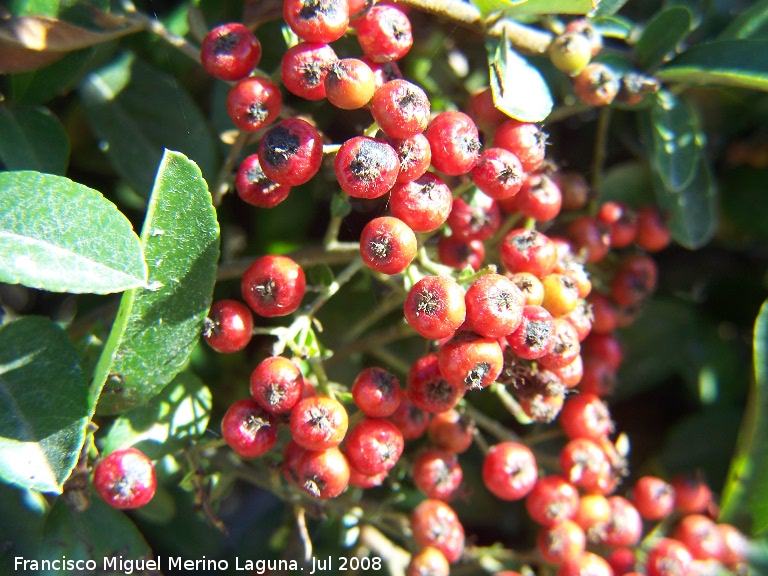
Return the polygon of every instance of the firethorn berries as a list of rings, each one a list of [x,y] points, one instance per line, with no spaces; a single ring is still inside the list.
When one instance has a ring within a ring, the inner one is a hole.
[[[95,489],[104,501],[112,507],[120,509],[131,509],[143,506],[152,500],[156,490],[156,476],[153,464],[147,456],[135,448],[127,448],[120,450],[114,451],[99,461],[95,468],[93,480]]]
[[[603,63],[596,62],[588,65],[574,78],[573,86],[576,94],[579,99],[586,104],[594,106],[604,106],[610,104],[615,98],[619,90],[620,85],[618,77],[612,69]]]
[[[649,297],[656,290],[657,280],[657,268],[655,263],[650,257],[641,254],[626,257],[620,264],[611,282],[610,289],[613,300],[621,306],[634,306],[639,304]]]
[[[326,97],[325,84],[325,78],[332,66],[337,62],[338,58],[332,47],[325,43],[302,42],[287,49],[282,59],[281,66],[281,77],[283,84],[288,91],[307,100],[320,100]]]
[[[554,66],[560,70],[570,75],[574,76],[584,69],[591,59],[592,55],[592,47],[590,42],[585,35],[577,32],[566,32],[555,37],[549,47],[548,52],[551,61]]]
[[[574,220],[568,227],[567,232],[569,237],[575,245],[578,252],[583,254],[588,263],[598,262],[606,256],[610,248],[610,228],[593,218],[587,216],[583,216]]]
[[[586,547],[586,535],[583,529],[576,523],[570,520],[565,520],[555,525],[541,530],[537,537],[537,548],[542,557],[548,562],[559,566],[566,561],[580,557]]]
[[[283,4],[283,16],[285,21],[294,33],[302,39],[310,42],[329,43],[342,37],[346,31],[349,23],[349,6],[347,0],[285,0]]]
[[[408,138],[403,139],[386,137],[384,141],[394,148],[397,154],[400,162],[400,169],[397,179],[397,183],[406,183],[415,180],[424,174],[427,170],[431,161],[431,151],[429,143],[425,136],[420,133]]]
[[[648,553],[645,565],[645,573],[649,576],[668,576],[672,574],[678,575],[690,574],[693,562],[692,555],[684,545],[677,540],[670,538],[663,538],[656,542]]]
[[[307,450],[302,454],[297,463],[297,477],[298,485],[315,498],[324,499],[335,498],[345,490],[349,482],[350,476],[350,467],[346,458],[339,449],[334,447],[326,450],[318,451]]]
[[[271,180],[263,173],[257,153],[245,158],[241,163],[235,176],[235,188],[239,197],[247,203],[257,207],[266,208],[272,208],[279,204],[287,198],[291,190],[291,186],[279,184]]]
[[[541,279],[553,270],[557,256],[555,245],[547,236],[534,230],[516,229],[508,233],[503,239],[500,252],[502,263],[511,273],[528,272]]]
[[[419,504],[413,511],[411,515],[411,528],[415,542],[421,546],[431,546],[438,549],[451,564],[458,562],[464,551],[464,530],[456,513],[448,504],[436,499],[427,499]]]
[[[374,119],[385,134],[392,138],[407,139],[423,132],[429,123],[430,109],[430,102],[425,92],[418,86],[406,80],[396,79],[386,83],[377,89],[373,95],[370,107]]]
[[[516,330],[522,320],[522,314],[525,301],[523,294],[511,280],[504,276],[497,274],[485,274],[476,280],[467,290],[465,295],[466,319],[468,326],[476,333],[489,338],[499,338],[504,337]]]
[[[508,119],[499,125],[494,135],[493,142],[494,146],[503,148],[513,153],[520,161],[525,172],[532,172],[538,169],[543,162],[545,155],[547,136],[537,125],[512,119]]]
[[[282,99],[279,88],[269,80],[258,77],[248,77],[238,82],[230,91],[227,98],[226,106],[228,114],[233,122],[240,130],[249,131],[256,131],[270,124],[276,119],[282,104]]]
[[[286,185],[295,186],[306,183],[318,172],[322,161],[322,140],[319,133],[311,124],[299,118],[286,118],[268,129],[263,136],[258,148],[258,155],[261,167],[267,177],[275,182]]]
[[[555,342],[554,336],[555,328],[554,320],[547,310],[539,306],[524,306],[522,313],[522,319],[517,329],[506,337],[510,346],[517,356],[530,360],[540,358],[552,352]]]
[[[613,423],[607,406],[597,395],[588,393],[582,393],[571,398],[565,403],[559,419],[560,424],[568,438],[586,438],[597,440],[608,436],[613,430]]]
[[[421,437],[426,431],[430,423],[429,414],[416,406],[407,395],[403,395],[397,409],[388,419],[397,426],[403,435],[405,440],[412,440]]]
[[[373,6],[361,17],[355,21],[358,41],[365,55],[375,62],[384,62],[401,59],[412,48],[413,40],[411,25],[408,16],[395,6],[384,4]]]
[[[282,316],[289,314],[297,309],[305,293],[306,285],[306,279],[303,271],[296,262],[286,256],[268,255],[257,259],[246,271],[243,275],[241,285],[243,298],[254,311],[261,316],[269,317]]]
[[[546,175],[538,173],[533,173],[526,176],[518,193],[514,198],[514,202],[517,209],[521,214],[538,222],[546,222],[555,218],[560,212],[562,205],[562,194],[558,185]]]
[[[635,546],[639,541],[643,530],[642,518],[637,510],[631,502],[624,497],[615,495],[609,497],[608,500],[611,511],[611,516],[603,534],[601,534],[600,542],[608,546],[615,547],[630,547]]]
[[[374,475],[389,471],[397,462],[401,455],[404,448],[404,438],[399,429],[391,422],[385,419],[365,417],[356,424],[349,432],[346,439],[344,452],[352,467],[363,474]]]
[[[465,174],[471,171],[476,164],[481,146],[477,127],[472,119],[464,113],[456,111],[446,111],[440,113],[432,119],[424,133],[430,143],[432,154],[432,163],[435,169],[445,174],[455,176]]]
[[[324,85],[326,97],[330,103],[341,109],[350,110],[360,108],[369,102],[376,89],[375,76],[369,65],[357,58],[344,58],[333,63],[325,76]]]
[[[499,147],[487,148],[480,155],[477,163],[471,171],[471,175],[474,182],[480,190],[492,198],[497,199],[509,198],[517,194],[523,184],[523,170],[521,162],[512,152]]]
[[[482,240],[488,239],[499,229],[501,222],[501,213],[497,201],[477,190],[467,201],[460,197],[453,200],[451,211],[448,217],[447,222],[451,229],[453,235],[460,239],[467,240],[475,239]]]
[[[407,225],[397,218],[384,216],[374,219],[364,227],[360,240],[360,254],[364,263],[373,270],[386,274],[396,274],[405,270],[415,257],[417,250],[417,240],[415,234]]]
[[[413,480],[415,485],[430,498],[446,501],[450,501],[455,495],[461,483],[463,476],[462,470],[454,453],[443,450],[431,448],[421,453],[413,464]]]
[[[273,447],[277,439],[277,425],[273,415],[266,411],[252,399],[248,398],[236,401],[229,407],[222,421],[222,436],[227,443],[236,453],[245,458],[254,458],[263,454]]]
[[[290,415],[290,428],[293,439],[301,446],[309,450],[321,451],[338,446],[346,435],[349,423],[346,409],[339,401],[327,396],[315,396],[301,399],[294,407]]]
[[[228,81],[238,81],[248,76],[257,65],[261,57],[261,43],[247,27],[240,23],[229,23],[218,26],[209,32],[202,41],[201,56],[202,65],[208,73],[217,78]]]
[[[610,565],[604,558],[597,554],[592,552],[587,551],[578,556],[566,559],[560,566],[556,574],[558,576],[613,576],[613,572]]]
[[[429,546],[423,548],[412,556],[406,571],[406,576],[423,576],[427,575],[434,576],[449,576],[450,570],[450,566],[443,553],[436,548]]]
[[[636,241],[639,246],[645,250],[651,252],[655,252],[667,247],[670,241],[671,234],[663,220],[662,216],[658,210],[650,206],[646,206],[639,209],[637,215],[637,234]]]
[[[462,331],[458,333],[441,347],[438,356],[438,364],[442,375],[452,386],[457,387],[465,386],[467,390],[483,388],[494,382],[501,372],[503,365],[503,355],[497,340]]]
[[[442,236],[438,242],[438,257],[441,263],[450,267],[460,270],[470,268],[474,271],[480,270],[485,256],[485,247],[483,241],[475,239],[471,240],[465,240],[457,238],[454,236]]]
[[[463,291],[456,281],[449,277],[437,276],[426,276],[412,286],[406,298],[404,306],[404,313],[406,321],[418,332],[424,337],[430,339],[441,339],[452,335],[464,323],[466,310]]]
[[[264,359],[253,371],[250,378],[250,387],[251,395],[258,404],[270,413],[277,414],[288,412],[301,399],[303,391],[303,377],[298,367],[290,360],[281,356],[275,356]]]
[[[701,514],[690,514],[681,519],[672,533],[673,537],[684,544],[695,560],[713,560],[720,561],[725,553],[725,541],[715,522],[710,518]]]
[[[390,191],[390,207],[392,215],[403,221],[415,232],[428,232],[438,229],[447,219],[452,209],[453,197],[450,189],[438,175],[430,172],[426,172],[414,181],[396,184]]]
[[[574,517],[578,508],[579,495],[575,487],[563,478],[557,475],[551,475],[539,479],[526,497],[525,505],[529,515],[534,521],[543,526],[550,527]]]
[[[382,196],[388,192],[396,182],[400,167],[398,155],[393,148],[384,142],[365,136],[355,136],[342,144],[335,157],[334,168],[338,182],[343,190],[352,197],[370,199]]]
[[[253,316],[248,307],[238,301],[230,300],[219,300],[212,305],[204,324],[203,336],[209,346],[218,352],[225,353],[232,353],[244,349],[251,340],[253,328]]]
[[[413,405],[426,412],[435,414],[449,410],[455,406],[463,396],[465,391],[465,385],[455,386],[448,382],[440,372],[437,354],[429,354],[416,360],[411,367],[407,376],[406,385],[406,391]]]
[[[485,486],[497,497],[504,500],[519,500],[527,496],[536,484],[538,476],[538,469],[534,455],[529,448],[522,444],[514,442],[503,442],[490,448],[485,457],[482,468],[482,475]]]
[[[360,372],[355,379],[351,388],[352,397],[355,404],[365,415],[377,418],[388,417],[395,413],[401,402],[403,394],[398,379],[391,373],[379,367],[369,367]]]
[[[671,485],[675,493],[675,508],[680,512],[684,514],[702,513],[706,511],[712,502],[712,491],[704,480],[694,475],[688,475],[684,474],[673,477],[671,481]]]

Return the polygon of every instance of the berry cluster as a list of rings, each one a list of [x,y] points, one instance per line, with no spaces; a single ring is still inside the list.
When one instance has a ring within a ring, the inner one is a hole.
[[[547,135],[539,125],[506,117],[495,106],[488,86],[469,96],[464,110],[433,111],[427,91],[402,76],[397,63],[414,44],[409,14],[394,4],[338,0],[284,0],[282,17],[296,40],[284,54],[277,79],[258,70],[262,44],[247,27],[231,22],[214,28],[202,43],[201,62],[212,76],[233,83],[225,104],[230,119],[256,152],[241,158],[233,182],[239,198],[250,205],[271,210],[296,188],[319,176],[325,158],[338,186],[338,198],[352,199],[370,215],[359,236],[351,275],[360,270],[399,293],[407,335],[417,341],[421,352],[402,372],[404,387],[392,368],[367,366],[349,384],[329,383],[323,368],[324,354],[291,344],[316,328],[315,305],[301,307],[307,292],[326,290],[319,298],[331,297],[332,289],[308,286],[304,270],[292,257],[271,254],[256,259],[241,276],[241,301],[226,299],[213,303],[202,334],[213,351],[230,354],[245,350],[265,319],[291,317],[291,326],[270,333],[281,341],[250,373],[249,396],[232,402],[220,423],[224,441],[243,460],[275,452],[288,498],[326,501],[350,491],[406,481],[426,497],[410,510],[411,558],[406,574],[439,576],[466,557],[464,527],[449,502],[468,495],[463,483],[462,454],[475,444],[484,452],[481,475],[486,490],[502,501],[517,501],[537,533],[530,563],[556,566],[558,576],[644,573],[649,576],[701,573],[716,564],[735,569],[744,559],[744,538],[734,527],[712,521],[714,507],[707,484],[694,478],[641,477],[623,496],[619,493],[628,468],[606,400],[614,390],[623,354],[617,331],[631,323],[658,283],[653,253],[666,247],[671,239],[662,214],[653,207],[594,201],[583,175],[559,169],[546,152]],[[606,105],[616,96],[633,103],[648,86],[630,74],[619,79],[603,64],[591,62],[603,41],[587,20],[574,20],[550,43],[551,64],[571,77],[576,95],[588,105]],[[154,493],[154,469],[140,452],[130,450],[111,453],[97,466],[95,482],[101,496],[121,508],[144,505]],[[332,145],[310,117],[299,116],[282,102],[286,95],[370,115],[370,127],[340,143]],[[561,432],[557,457],[543,457],[537,444],[477,412],[468,400],[493,393],[516,419],[515,425],[558,422]],[[347,54],[350,44],[333,45],[349,32],[356,35],[358,54]]]

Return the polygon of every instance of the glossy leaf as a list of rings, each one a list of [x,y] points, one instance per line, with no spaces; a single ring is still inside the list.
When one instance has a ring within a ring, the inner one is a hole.
[[[496,12],[502,11],[511,7],[512,6],[525,2],[527,0],[471,0],[471,2],[483,15],[487,15]]]
[[[88,293],[108,293],[117,292],[146,284],[147,273],[140,242],[126,217],[97,191],[60,176],[24,171],[0,173],[0,281],[13,284],[20,283],[30,287],[59,292]]]
[[[650,171],[645,163],[637,162],[627,162],[612,166],[602,177],[600,183],[600,197],[602,201],[619,201],[636,208],[649,204],[653,202],[653,189]]]
[[[740,516],[748,516],[752,522],[751,533],[757,535],[764,533],[768,528],[768,417],[768,347],[768,300],[762,305],[754,327],[753,342],[754,382],[751,390],[741,426],[737,448],[730,467],[729,476],[724,487],[721,508],[720,520],[730,522]]]
[[[630,37],[635,27],[633,23],[627,19],[619,16],[604,16],[593,19],[593,23],[602,36],[621,39],[626,39]]]
[[[672,191],[679,191],[692,181],[702,153],[703,141],[695,109],[687,100],[678,97],[669,92],[661,91],[654,100],[650,112],[650,128],[652,136],[652,162],[665,187]]]
[[[585,15],[595,8],[596,0],[526,0],[528,1],[506,2],[508,6],[502,9],[505,14],[511,16],[554,14],[568,14]]]
[[[30,490],[22,489],[0,482],[0,541],[7,543],[0,551],[0,573],[7,574],[15,574],[14,558],[18,556],[30,558],[34,558],[38,551],[39,538],[48,508],[47,501],[42,494]]]
[[[95,370],[93,391],[96,397],[101,392],[98,405],[100,412],[115,413],[143,404],[155,396],[182,370],[199,338],[203,323],[211,304],[219,250],[219,228],[209,191],[198,166],[178,152],[166,152],[161,163],[141,234],[141,240],[149,270],[148,287],[128,291],[123,296],[117,316],[104,350]]]
[[[85,431],[88,420],[88,386],[85,375],[80,366],[79,355],[64,332],[50,320],[40,317],[29,316],[0,326],[0,478],[9,483],[43,492],[61,492],[63,484],[75,466],[85,438]]]
[[[79,88],[87,118],[116,170],[141,195],[147,197],[152,189],[156,170],[165,149],[180,151],[196,162],[207,176],[215,175],[216,153],[215,143],[205,118],[195,102],[173,77],[127,55],[85,77]]]
[[[657,71],[657,77],[666,82],[680,82],[698,84],[709,84],[733,86],[768,91],[768,61],[765,57],[768,46],[768,40],[721,40],[692,46]]]
[[[6,170],[16,171],[21,170],[31,170],[62,175],[66,172],[70,151],[68,137],[61,123],[46,107],[22,107],[11,109],[2,107],[0,111],[0,161]]]
[[[685,7],[674,7],[661,12],[649,22],[635,45],[635,53],[638,65],[644,70],[650,70],[661,64],[667,56],[674,53],[677,47],[688,35],[692,26],[692,13]]]
[[[64,499],[59,499],[52,508],[44,524],[39,553],[35,559],[59,560],[65,557],[69,560],[94,560],[100,573],[111,574],[123,573],[121,569],[101,571],[104,566],[105,559],[128,559],[135,560],[152,558],[152,552],[140,532],[129,518],[122,512],[111,507],[93,493],[90,507],[81,513],[73,510]],[[42,571],[38,573],[45,576],[58,576],[66,572],[56,571]]]
[[[629,0],[597,0],[597,6],[590,15],[596,18],[606,16],[611,16],[618,12],[627,2]]]
[[[70,52],[107,42],[137,31],[137,26],[113,17],[109,20],[109,28],[99,31],[95,31],[63,21],[41,16],[23,16],[0,21],[0,74],[15,73],[32,70],[50,64]]]
[[[719,40],[729,40],[744,39],[754,37],[758,35],[762,32],[764,35],[768,26],[768,0],[758,0],[735,17],[719,36]]]
[[[187,371],[179,375],[146,405],[135,408],[125,413],[115,420],[107,436],[106,442],[102,450],[104,454],[133,445],[153,460],[182,449],[191,441],[201,436],[207,428],[212,404],[211,392],[197,377]]]
[[[512,49],[505,32],[499,41],[489,41],[487,46],[490,75],[490,82],[495,106],[511,117],[526,122],[541,122],[548,116],[553,107],[553,99],[548,85],[538,70]]]

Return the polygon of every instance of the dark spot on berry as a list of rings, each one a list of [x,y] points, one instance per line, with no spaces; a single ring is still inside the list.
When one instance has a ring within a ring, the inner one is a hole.
[[[267,107],[264,102],[254,102],[248,106],[246,113],[247,116],[251,122],[261,123],[265,121],[269,114],[269,111]]]
[[[391,248],[389,240],[386,237],[380,236],[373,238],[369,243],[369,248],[371,253],[377,258],[381,259],[385,259],[389,256]]]
[[[277,286],[275,282],[271,277],[262,283],[254,286],[253,289],[265,303],[271,303],[276,299],[277,291]]]
[[[532,321],[527,324],[525,334],[525,341],[527,345],[534,349],[539,348],[544,348],[548,342],[552,331],[552,323],[545,321]]]
[[[482,388],[483,380],[489,372],[491,367],[488,362],[480,362],[473,367],[464,380],[464,382],[468,389]]]
[[[299,12],[299,17],[305,20],[310,20],[325,15],[330,15],[335,14],[338,10],[334,2],[330,0],[303,0],[301,8]]]
[[[350,169],[353,175],[361,180],[368,181],[372,181],[380,178],[382,170],[387,168],[389,156],[385,147],[384,149],[385,144],[371,140],[362,140],[359,145],[353,159],[350,163]]]
[[[455,389],[445,380],[441,379],[430,383],[426,386],[427,395],[431,401],[436,402],[441,404],[453,400],[455,393]]]
[[[248,433],[251,437],[255,438],[256,436],[262,428],[269,427],[270,425],[268,420],[255,414],[249,414],[245,421],[243,423],[243,427],[244,431]]]
[[[422,290],[417,299],[417,317],[420,313],[424,313],[430,316],[436,314],[440,307],[440,303],[436,295],[432,292],[428,290]]]
[[[267,132],[264,137],[265,141],[265,159],[273,166],[280,166],[286,163],[291,157],[297,153],[300,145],[300,140],[298,136],[283,126],[276,126]]]
[[[214,45],[214,51],[216,55],[229,55],[232,51],[240,42],[239,34],[228,31],[216,38]]]

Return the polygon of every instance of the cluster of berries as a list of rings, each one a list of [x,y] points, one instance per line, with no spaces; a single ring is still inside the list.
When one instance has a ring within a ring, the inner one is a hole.
[[[610,437],[615,427],[604,399],[613,389],[623,352],[614,331],[629,324],[657,285],[656,265],[647,253],[665,248],[671,238],[660,214],[652,207],[633,208],[618,202],[603,202],[591,216],[578,216],[565,226],[554,221],[562,210],[582,210],[589,199],[589,187],[581,175],[558,170],[545,160],[546,135],[537,125],[508,118],[495,109],[489,87],[470,96],[465,112],[453,110],[432,114],[427,93],[401,75],[396,63],[414,43],[408,15],[397,6],[338,0],[284,0],[284,20],[300,41],[286,51],[280,71],[284,89],[307,100],[325,99],[340,109],[368,108],[379,133],[355,136],[335,148],[334,171],[340,188],[350,197],[367,200],[388,196],[388,213],[367,222],[359,239],[360,258],[373,274],[401,275],[406,291],[403,307],[404,320],[432,346],[412,364],[403,388],[395,375],[381,367],[365,368],[349,387],[356,414],[335,397],[319,394],[294,360],[278,354],[260,361],[250,376],[250,397],[233,402],[222,420],[222,437],[241,458],[258,458],[277,444],[279,427],[288,427],[291,439],[283,445],[282,472],[287,483],[317,499],[336,498],[350,486],[368,488],[381,485],[402,456],[407,442],[427,435],[429,444],[408,460],[413,483],[427,498],[412,511],[410,524],[415,547],[407,575],[444,575],[464,556],[465,530],[449,502],[463,493],[460,457],[479,433],[459,404],[466,393],[493,386],[517,408],[518,421],[559,422],[565,437],[557,466],[542,464],[524,439],[507,439],[485,449],[481,479],[490,493],[504,501],[523,501],[529,518],[540,527],[536,543],[540,562],[557,566],[557,576],[645,574],[651,576],[703,573],[713,563],[735,569],[744,560],[744,537],[732,526],[714,523],[710,489],[699,479],[640,477],[627,497],[615,494],[627,471],[624,455]],[[226,109],[238,129],[259,134],[258,153],[244,158],[234,179],[237,192],[248,204],[271,209],[318,173],[324,156],[322,135],[309,120],[283,115],[281,88],[257,70],[262,46],[243,24],[226,24],[211,30],[202,45],[202,66],[215,77],[233,82]],[[203,332],[207,343],[218,352],[235,353],[249,345],[254,328],[253,313],[268,318],[293,314],[307,291],[304,270],[289,257],[269,255],[257,259],[242,276],[242,302],[224,299],[213,304]],[[590,60],[601,48],[600,36],[583,20],[576,20],[552,43],[549,56],[556,67],[573,76],[576,92],[587,104],[606,104],[593,98],[609,84]],[[96,469],[96,486],[107,501],[119,507],[140,506],[151,498],[155,481],[151,461],[131,448],[105,457]],[[339,59],[330,44],[346,33],[353,26],[363,55]],[[436,255],[446,274],[428,274],[418,256],[421,249]],[[593,290],[589,270],[612,250],[617,257],[600,268],[602,291]],[[642,540],[652,522],[668,519],[666,537]],[[481,133],[493,144],[483,148]]]

